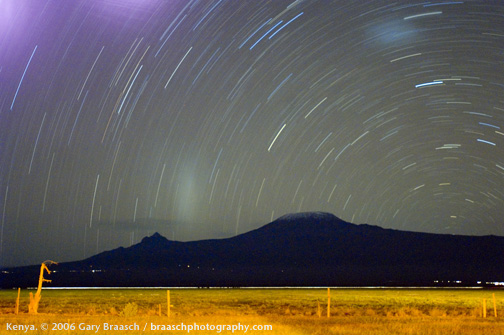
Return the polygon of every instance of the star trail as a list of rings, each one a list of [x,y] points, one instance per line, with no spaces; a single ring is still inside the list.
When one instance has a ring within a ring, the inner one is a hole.
[[[80,259],[119,246],[128,246],[157,231],[169,239],[186,240],[229,237],[255,229],[286,213],[304,211],[328,211],[347,221],[404,230],[466,235],[504,234],[504,130],[504,3],[476,1],[357,1],[111,0],[5,0],[0,2],[0,265],[29,265],[48,259],[63,261]]]

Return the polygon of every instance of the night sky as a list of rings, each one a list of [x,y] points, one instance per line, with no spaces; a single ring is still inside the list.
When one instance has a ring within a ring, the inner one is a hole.
[[[504,235],[504,3],[500,1],[336,1],[168,0],[0,0],[0,265],[27,265],[50,259],[57,261],[77,260],[111,248],[130,245],[157,231],[169,239],[188,240],[229,237],[255,229],[286,213],[304,211],[328,211],[347,221],[404,230],[454,234]]]

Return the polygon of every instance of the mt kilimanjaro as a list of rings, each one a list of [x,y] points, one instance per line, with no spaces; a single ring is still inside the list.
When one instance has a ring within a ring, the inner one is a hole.
[[[392,286],[433,285],[438,282],[443,285],[457,283],[468,287],[479,283],[504,281],[504,262],[500,259],[504,254],[504,237],[447,235],[401,231],[363,224],[359,225],[346,222],[329,213],[311,212],[285,215],[258,229],[230,238],[183,242],[171,241],[157,233],[128,248],[119,248],[101,253],[80,261],[62,263],[51,268],[54,272],[49,276],[52,286],[116,286],[145,287],[159,286],[182,287],[295,286]],[[26,267],[3,269],[0,278],[1,287],[35,286],[38,279],[39,265]]]

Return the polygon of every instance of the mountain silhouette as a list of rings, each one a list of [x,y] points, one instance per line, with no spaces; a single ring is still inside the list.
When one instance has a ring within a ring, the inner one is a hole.
[[[448,235],[401,231],[364,224],[359,225],[346,222],[329,213],[309,212],[285,215],[258,229],[230,238],[185,242],[171,241],[157,233],[128,248],[119,248],[101,253],[80,261],[63,263],[53,268],[54,272],[50,276],[53,286],[193,286],[201,287],[218,286],[326,286],[429,285],[446,285],[457,284],[470,286],[479,283],[504,281],[504,263],[500,260],[504,253],[504,237]],[[35,286],[39,266],[18,268],[4,269],[0,277],[2,287]]]

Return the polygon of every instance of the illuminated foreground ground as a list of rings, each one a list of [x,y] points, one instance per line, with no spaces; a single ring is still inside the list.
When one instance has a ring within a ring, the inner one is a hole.
[[[425,334],[504,334],[504,291],[475,289],[331,289],[331,315],[327,318],[328,289],[213,289],[207,290],[185,289],[170,289],[170,317],[167,316],[167,289],[123,290],[43,290],[38,316],[27,315],[28,291],[21,291],[19,315],[15,314],[17,290],[0,290],[0,334],[139,334],[143,333],[216,334]],[[487,306],[487,316],[483,318],[483,300]],[[495,318],[494,301],[494,294],[497,313]]]

